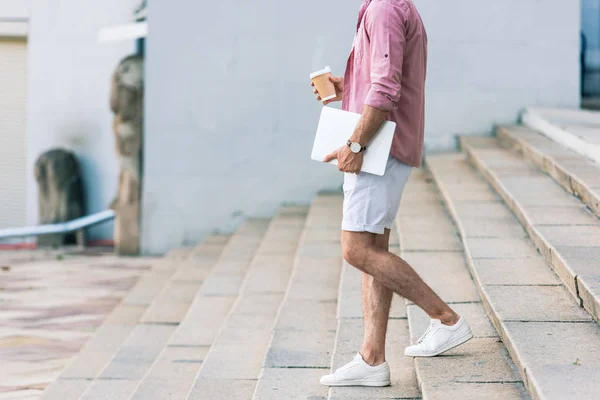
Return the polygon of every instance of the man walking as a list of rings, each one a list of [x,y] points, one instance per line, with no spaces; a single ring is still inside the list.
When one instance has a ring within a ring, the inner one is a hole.
[[[423,309],[431,318],[431,324],[416,345],[407,347],[404,354],[415,357],[429,357],[438,355],[466,342],[473,336],[467,322],[442,301],[405,261],[388,251],[389,235],[399,207],[403,189],[409,177],[412,167],[419,167],[422,159],[424,134],[424,98],[427,52],[427,35],[419,14],[412,0],[364,0],[360,10],[356,34],[344,78],[331,77],[339,97],[325,102],[342,101],[343,110],[361,113],[362,118],[347,144],[326,157],[325,162],[338,159],[338,169],[344,173],[344,200],[342,230],[342,244],[345,261],[363,272],[362,297],[364,320],[364,339],[359,353],[350,362],[333,373],[322,377],[321,384],[331,386],[386,386],[390,384],[390,371],[385,356],[385,339],[392,297],[394,292],[410,300]],[[394,121],[397,126],[384,177],[360,172],[364,153],[379,127],[386,120]]]

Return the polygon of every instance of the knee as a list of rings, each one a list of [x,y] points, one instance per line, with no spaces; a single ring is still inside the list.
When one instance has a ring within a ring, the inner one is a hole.
[[[365,267],[366,254],[368,249],[367,249],[360,245],[347,244],[343,246],[343,255],[346,262],[358,269],[364,271]]]

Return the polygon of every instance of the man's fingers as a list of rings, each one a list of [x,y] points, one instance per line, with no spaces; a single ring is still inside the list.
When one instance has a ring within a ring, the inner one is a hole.
[[[331,153],[324,158],[323,162],[325,162],[327,163],[332,161],[336,159],[337,159],[337,151]]]
[[[314,82],[311,81],[311,86],[313,86],[314,88],[314,85],[315,87]]]
[[[344,80],[343,79],[342,77],[337,77],[331,76],[330,79],[333,83],[340,83]]]
[[[313,91],[314,94],[318,94],[318,92],[316,88],[314,88]]]
[[[321,97],[318,95],[317,94],[316,99],[319,101],[321,101]]]

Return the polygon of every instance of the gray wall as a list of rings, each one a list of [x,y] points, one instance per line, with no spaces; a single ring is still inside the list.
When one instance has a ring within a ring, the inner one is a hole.
[[[183,243],[194,243],[213,230],[229,231],[244,216],[271,215],[282,201],[308,202],[319,188],[340,186],[341,177],[334,168],[309,161],[309,154],[320,107],[313,99],[307,85],[308,72],[328,64],[341,75],[353,36],[360,1],[309,1],[297,2],[266,0],[244,2],[231,0],[204,2],[173,0],[151,2],[149,11],[150,33],[148,44],[146,135],[142,233],[143,251],[150,253],[159,253]],[[418,0],[430,37],[426,139],[428,150],[449,150],[454,148],[455,133],[480,134],[490,133],[493,123],[516,121],[519,110],[528,104],[578,106],[579,70],[578,66],[580,9],[577,1],[551,0],[506,0],[493,2],[477,0],[436,1]],[[310,10],[318,5],[330,18],[321,21]]]
[[[579,1],[551,0],[509,0],[495,1],[469,0],[445,1],[414,0],[419,8],[429,33],[429,52],[427,98],[426,149],[432,151],[452,149],[455,144],[454,134],[479,134],[489,133],[493,123],[513,123],[524,106],[533,105],[579,107],[580,6]]]
[[[150,27],[147,51],[147,86],[145,163],[143,199],[142,238],[143,250],[150,253],[161,252],[183,243],[193,243],[215,229],[228,231],[244,216],[270,216],[283,201],[308,202],[319,188],[336,188],[342,183],[337,169],[310,160],[313,136],[321,107],[315,100],[309,86],[309,73],[326,65],[341,75],[351,45],[359,2],[340,8],[341,2],[263,0],[246,2],[228,0],[204,2],[174,0],[168,2],[150,1],[149,15]],[[326,21],[317,21],[310,9],[318,4],[326,13],[337,17]]]
[[[0,20],[24,20],[29,17],[32,0],[0,0]]]
[[[82,164],[86,190],[87,208],[89,213],[105,210],[115,194],[119,169],[114,149],[112,131],[112,115],[109,108],[110,77],[119,60],[134,51],[134,44],[130,42],[97,45],[97,35],[101,28],[131,21],[136,0],[107,0],[92,3],[79,0],[33,0],[29,44],[29,69],[30,81],[29,94],[28,161],[29,167],[28,224],[36,224],[38,219],[37,189],[33,176],[33,167],[38,155],[55,146],[66,147],[76,152]],[[90,230],[89,235],[90,240],[112,238],[112,226],[105,225]]]

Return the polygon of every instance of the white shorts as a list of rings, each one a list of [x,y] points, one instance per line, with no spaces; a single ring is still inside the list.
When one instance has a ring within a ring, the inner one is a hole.
[[[386,229],[391,229],[399,208],[404,188],[412,171],[412,167],[390,156],[388,160],[384,176],[380,176],[362,172],[358,175],[346,173],[344,177],[344,197],[342,230],[354,232],[369,232],[382,235]]]

